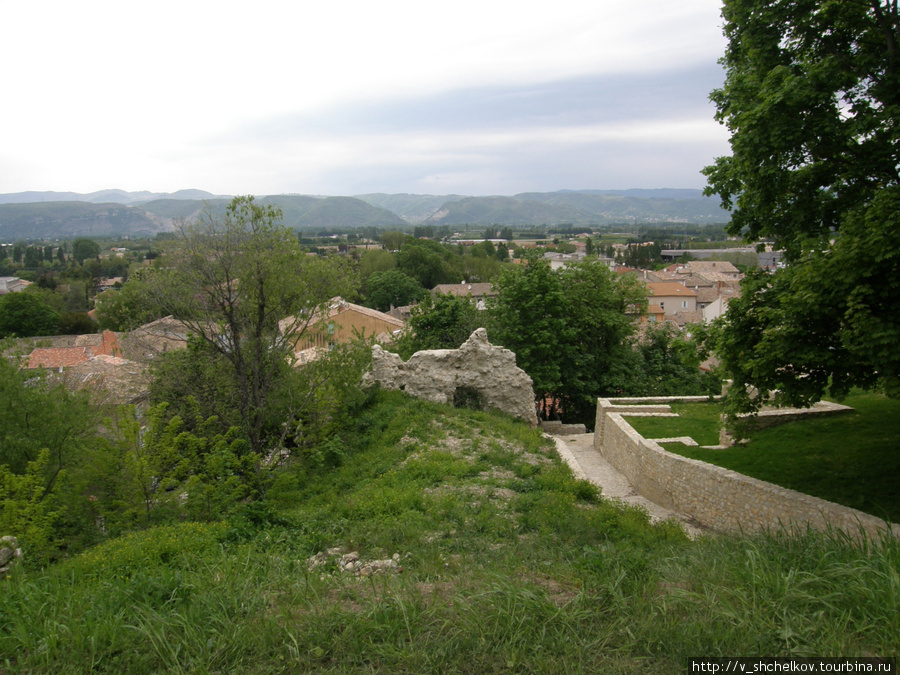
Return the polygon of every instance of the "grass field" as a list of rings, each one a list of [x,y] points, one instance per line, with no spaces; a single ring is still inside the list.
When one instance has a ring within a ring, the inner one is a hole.
[[[794,421],[780,426],[753,432],[748,444],[720,450],[690,447],[673,443],[666,444],[666,448],[681,455],[715,464],[763,480],[854,508],[900,523],[900,484],[896,481],[900,473],[900,402],[877,394],[855,392],[843,402],[855,411],[836,416]],[[720,406],[704,403],[672,406],[681,418],[632,418],[628,421],[642,434],[651,439],[690,435],[701,445],[717,445]]]
[[[537,431],[509,418],[424,403],[398,393],[382,393],[331,444],[319,469],[292,468],[270,490],[268,504],[249,504],[242,514],[225,522],[176,524],[117,538],[45,570],[20,567],[0,583],[0,673],[444,673],[672,673],[685,671],[688,656],[896,655],[900,647],[900,544],[896,541],[856,545],[839,535],[710,536],[691,542],[674,523],[652,526],[644,512],[605,502],[592,485],[576,480]],[[365,575],[341,565],[342,555],[357,554],[357,567],[393,559],[386,574]]]

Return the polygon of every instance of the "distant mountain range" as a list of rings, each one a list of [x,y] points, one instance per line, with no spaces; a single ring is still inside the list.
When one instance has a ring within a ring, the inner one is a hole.
[[[571,190],[543,193],[524,193],[513,196],[470,197],[458,195],[368,194],[351,197],[327,197],[303,195],[275,195],[257,198],[262,202],[274,204],[283,210],[283,225],[299,231],[327,231],[365,227],[394,228],[401,229],[413,224],[461,226],[499,226],[592,225],[643,222],[728,222],[729,214],[721,208],[718,200],[702,196],[701,190],[636,190]],[[221,214],[232,197],[198,190],[182,190],[174,193],[128,192],[121,190],[105,190],[87,194],[68,192],[28,192],[0,194],[0,240],[125,236],[142,237],[173,230],[177,221],[195,219],[206,210]]]

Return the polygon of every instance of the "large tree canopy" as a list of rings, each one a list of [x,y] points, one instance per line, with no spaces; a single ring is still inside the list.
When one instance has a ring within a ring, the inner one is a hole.
[[[210,213],[195,224],[183,226],[172,250],[166,255],[167,267],[148,279],[148,292],[164,312],[179,318],[212,353],[217,354],[235,393],[240,423],[254,451],[262,453],[265,449],[267,416],[273,393],[279,389],[293,345],[332,296],[350,293],[357,287],[348,262],[341,258],[308,257],[300,249],[295,234],[280,225],[281,212],[274,207],[256,204],[252,197],[235,197],[222,217]]]
[[[730,129],[732,153],[704,170],[709,180],[708,194],[718,194],[733,212],[729,231],[752,240],[771,239],[784,250],[789,266],[772,277],[753,276],[745,286],[742,298],[732,302],[716,349],[738,386],[732,387],[735,410],[754,410],[775,389],[778,403],[808,405],[829,392],[840,395],[853,385],[869,386],[877,380],[894,391],[900,374],[900,323],[900,231],[897,214],[900,203],[900,62],[897,0],[725,0],[723,10],[728,47],[723,62],[727,69],[725,85],[711,95],[718,108],[717,119]],[[756,386],[761,396],[749,395],[747,385]]]
[[[15,337],[47,336],[57,334],[59,326],[59,314],[36,293],[22,292],[15,292],[0,297],[0,338]]]

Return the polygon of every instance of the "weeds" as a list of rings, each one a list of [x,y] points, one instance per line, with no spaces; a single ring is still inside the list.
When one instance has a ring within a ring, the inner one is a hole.
[[[254,506],[219,524],[157,528],[112,541],[44,571],[21,569],[0,588],[0,672],[120,672],[527,673],[665,673],[679,671],[687,657],[699,655],[893,655],[900,645],[900,547],[894,539],[861,545],[839,534],[774,534],[701,538],[691,543],[676,524],[651,525],[645,512],[605,502],[590,486],[575,480],[536,431],[501,416],[431,405],[391,394],[380,395],[342,439],[343,456],[339,466],[304,467],[279,493],[276,509]],[[399,554],[403,572],[365,577],[332,566],[312,567],[310,557],[336,546],[370,561]]]

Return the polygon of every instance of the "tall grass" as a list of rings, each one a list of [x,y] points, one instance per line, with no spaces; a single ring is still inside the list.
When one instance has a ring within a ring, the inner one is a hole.
[[[328,673],[672,673],[683,669],[687,657],[702,655],[891,655],[900,647],[900,546],[893,540],[859,545],[838,534],[764,534],[741,537],[707,537],[691,543],[675,524],[651,525],[645,512],[605,502],[590,485],[575,480],[538,433],[510,419],[382,395],[345,435],[342,465],[314,470],[298,465],[277,496],[278,509],[254,506],[225,524],[152,529],[97,548],[44,572],[19,568],[0,588],[0,672],[257,673],[319,672]],[[354,550],[364,562],[398,555],[401,572],[366,577],[339,569],[339,555]],[[324,565],[310,566],[310,556],[331,550]]]

